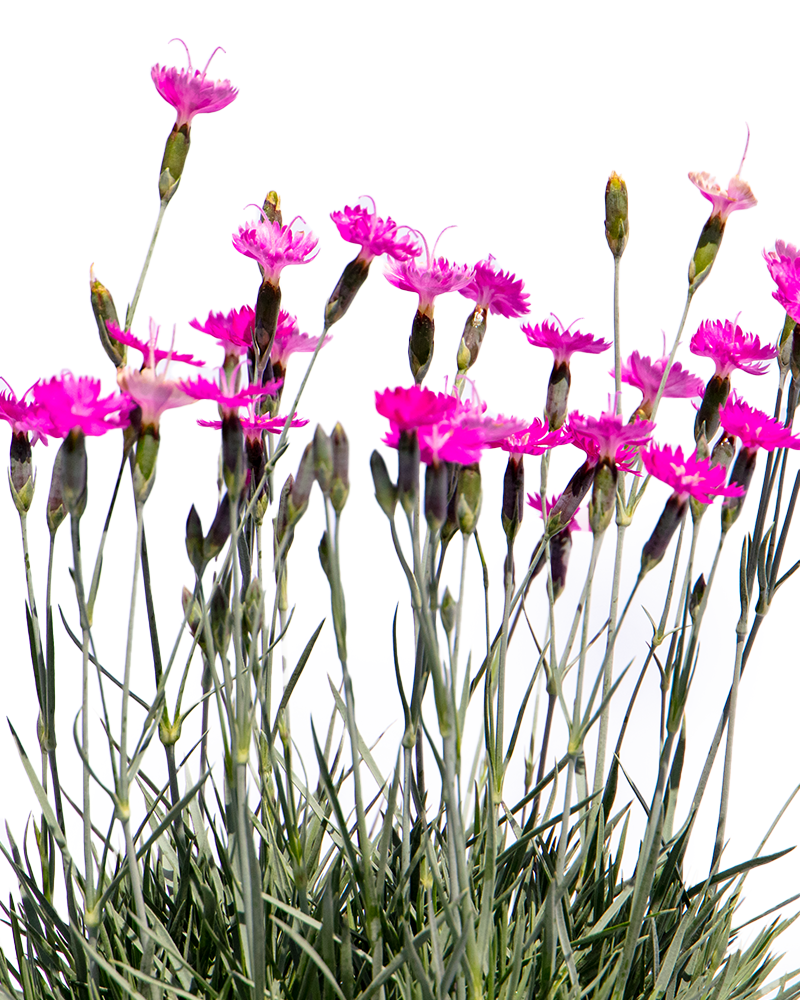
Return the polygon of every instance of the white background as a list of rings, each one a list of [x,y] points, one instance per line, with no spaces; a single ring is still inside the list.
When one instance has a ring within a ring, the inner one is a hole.
[[[99,346],[89,305],[88,274],[92,261],[124,316],[156,217],[159,160],[174,117],[149,80],[153,63],[185,66],[182,37],[199,68],[219,44],[209,75],[231,78],[241,93],[223,113],[196,117],[184,179],[166,217],[133,331],[145,337],[150,314],[169,332],[177,324],[177,348],[219,361],[213,341],[189,330],[188,319],[254,302],[258,270],[231,248],[230,235],[271,187],[281,192],[286,221],[300,213],[321,239],[318,261],[283,272],[284,303],[309,333],[318,333],[323,304],[353,250],[340,240],[328,214],[370,193],[383,213],[433,238],[451,223],[439,249],[453,261],[471,264],[490,253],[527,282],[533,323],[551,313],[611,340],[613,263],[603,235],[603,191],[612,168],[625,177],[630,195],[631,237],[622,265],[622,352],[660,353],[663,329],[671,343],[682,312],[688,261],[709,210],[686,171],[707,169],[725,185],[738,167],[749,122],[753,138],[743,174],[759,200],[758,208],[731,216],[714,273],[694,298],[685,341],[703,318],[731,318],[770,341],[783,322],[760,253],[777,239],[800,240],[800,214],[791,182],[798,153],[789,47],[798,20],[794,5],[779,2],[735,17],[695,4],[538,5],[457,3],[219,4],[164,2],[16,6],[6,18],[2,245],[3,331],[1,372],[17,391],[64,368],[101,375],[110,392],[114,372]],[[391,768],[403,725],[391,664],[391,617],[397,601],[407,631],[408,601],[383,518],[372,497],[367,458],[385,429],[373,409],[373,391],[408,382],[407,338],[416,300],[388,286],[376,261],[370,279],[321,357],[301,409],[313,424],[295,437],[278,479],[293,471],[315,422],[342,421],[350,437],[352,490],[343,529],[352,665],[360,723],[370,742],[385,730],[379,759]],[[797,781],[797,645],[792,584],[777,597],[743,681],[726,864],[746,860]],[[164,649],[180,619],[180,587],[193,581],[183,548],[184,519],[194,501],[207,526],[214,510],[217,440],[194,426],[199,406],[165,416],[158,479],[146,513]],[[688,718],[689,743],[682,820],[730,681],[738,606],[735,578],[743,527],[732,530],[719,589],[712,602]],[[24,630],[22,564],[16,511],[7,495],[0,502],[4,538],[1,613],[3,706],[35,761],[35,698]],[[541,412],[551,355],[528,345],[515,322],[493,317],[474,377],[491,410],[533,417]],[[125,485],[114,524],[97,615],[97,642],[105,664],[121,674],[133,543],[132,505]],[[323,526],[318,493],[298,531],[290,569],[290,600],[299,604],[288,645],[291,660],[329,608],[315,549]],[[340,676],[328,625],[308,666],[291,718],[298,743],[311,760],[307,714],[324,730],[330,706],[326,675]],[[80,791],[70,728],[79,705],[79,659],[59,632],[58,660],[61,764],[71,795]],[[657,751],[656,682],[652,677],[625,745],[624,763],[649,798]],[[483,463],[485,496],[480,531],[490,558],[494,623],[499,619],[503,538],[498,521],[503,458],[492,454]],[[83,527],[86,556],[94,552],[119,455],[118,439],[90,443],[90,504]],[[795,853],[748,880],[742,920],[800,890],[800,858]],[[35,805],[9,737],[0,730],[2,810],[18,840]],[[436,353],[427,384],[438,389],[452,369],[467,302],[455,294],[436,303]],[[642,655],[647,629],[642,603],[658,618],[667,563],[648,578],[620,641],[618,666]],[[572,406],[598,414],[611,387],[608,356],[574,358]],[[46,552],[43,510],[54,446],[35,449],[40,482],[30,519],[39,608],[43,608]],[[639,552],[669,491],[654,483],[628,537],[624,596],[635,578]],[[708,871],[719,782],[717,771],[685,871],[688,885]],[[657,438],[689,445],[693,415],[688,403],[667,401]],[[750,401],[771,410],[776,380],[773,372],[761,379],[739,373],[733,383]],[[614,545],[612,528],[598,570],[593,622],[605,619]],[[58,537],[57,600],[76,619],[68,572],[68,528]],[[576,539],[568,591],[560,609],[565,621],[588,561],[589,537]],[[510,706],[529,677],[532,645],[523,637],[512,656]],[[134,661],[135,685],[147,695],[153,684],[146,637],[140,633]],[[796,843],[798,811],[793,807],[770,843],[773,850]],[[708,570],[718,525],[716,510],[707,516],[698,568]],[[559,490],[580,461],[580,453],[564,448],[552,477]],[[481,656],[480,585],[472,550],[475,657]],[[517,548],[520,567],[539,535],[530,510]],[[800,964],[800,931],[784,937],[788,969]],[[691,358],[685,343],[678,359],[706,378],[711,362]],[[543,625],[541,584],[529,601],[534,625]],[[98,729],[90,751],[100,770],[106,755]],[[286,393],[295,388],[304,361],[293,358]],[[506,798],[516,801],[519,772],[511,772]],[[454,545],[447,578],[453,588],[459,566]],[[796,529],[786,553],[786,568],[798,554]],[[528,462],[529,489],[539,484],[535,463]],[[0,866],[4,895],[14,882]],[[151,766],[160,775],[160,750],[155,746]],[[630,390],[623,405],[632,410],[639,396]]]

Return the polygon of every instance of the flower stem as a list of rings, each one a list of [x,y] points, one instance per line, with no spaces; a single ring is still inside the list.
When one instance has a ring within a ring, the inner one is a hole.
[[[621,257],[614,254],[614,294],[613,317],[614,325],[615,387],[616,413],[621,415],[621,347],[619,305],[619,290]]]
[[[157,220],[134,295],[133,299],[127,310],[126,316],[125,331],[129,331],[131,327],[153,252],[168,202],[162,200],[160,204]]]

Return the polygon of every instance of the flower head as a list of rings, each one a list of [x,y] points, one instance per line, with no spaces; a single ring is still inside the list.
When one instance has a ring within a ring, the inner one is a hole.
[[[295,233],[291,227],[298,220],[305,222],[299,215],[287,226],[283,226],[277,221],[272,222],[262,214],[262,220],[241,227],[232,237],[234,247],[241,253],[257,261],[263,270],[265,280],[271,284],[277,284],[282,270],[287,265],[308,263],[317,255],[314,251],[317,246],[318,240],[313,233],[300,230]]]
[[[692,172],[688,174],[689,178],[702,194],[712,205],[712,216],[719,216],[723,224],[733,211],[747,209],[755,206],[757,202],[748,184],[741,179],[739,175],[744,165],[750,138],[748,129],[747,141],[741,163],[736,174],[729,183],[727,190],[723,190],[713,177],[706,172]]]
[[[110,430],[127,426],[131,406],[130,401],[123,396],[112,394],[101,398],[101,380],[85,376],[77,377],[68,371],[64,371],[47,382],[39,382],[32,387],[34,402],[46,412],[50,422],[51,435],[64,438],[74,429],[79,429],[87,436],[99,436]]]
[[[13,434],[31,434],[30,443],[35,444],[40,441],[47,446],[47,436],[55,434],[47,410],[33,400],[28,399],[35,389],[35,385],[30,387],[19,399],[6,381],[7,390],[0,391],[0,418],[6,421],[10,426]]]
[[[411,430],[441,421],[457,407],[458,401],[456,397],[443,393],[437,393],[416,385],[409,388],[399,387],[392,390],[387,388],[383,393],[375,392],[376,408],[379,414],[387,418],[396,430]]]
[[[770,451],[783,446],[795,450],[800,449],[800,437],[793,436],[790,429],[764,412],[751,407],[741,399],[735,399],[731,397],[720,411],[720,422],[726,434],[739,438],[743,448],[752,450],[760,448]]]
[[[624,469],[628,468],[633,458],[630,449],[637,445],[646,444],[656,425],[649,420],[639,420],[633,423],[625,423],[622,417],[610,409],[597,418],[583,415],[576,412],[570,414],[568,427],[571,437],[571,443],[585,452],[589,461],[597,464],[604,461]]]
[[[799,322],[800,312],[800,252],[795,246],[776,240],[775,251],[764,251],[764,256],[771,276],[778,289],[772,295],[781,305],[795,322]]]
[[[459,290],[460,294],[473,301],[480,307],[492,313],[507,317],[518,317],[529,312],[529,294],[523,291],[524,286],[523,281],[511,273],[498,270],[495,266],[493,255],[475,265],[472,280]]]
[[[196,401],[183,390],[178,381],[167,377],[171,361],[174,356],[169,351],[165,361],[156,361],[156,354],[164,354],[156,347],[160,328],[151,321],[147,360],[152,359],[153,365],[146,364],[140,371],[129,367],[117,369],[117,382],[122,392],[127,394],[141,410],[141,428],[158,428],[161,415],[165,410],[191,404]]]
[[[556,323],[545,321],[532,327],[529,323],[521,326],[530,344],[552,350],[555,365],[568,363],[573,353],[579,352],[594,354],[601,353],[609,348],[611,344],[590,334],[582,334],[578,331],[571,332],[570,327],[565,328],[561,322],[555,315],[551,314]]]
[[[653,361],[647,356],[643,357],[635,350],[621,368],[621,380],[639,389],[642,395],[641,409],[647,413],[651,412],[667,365],[669,361],[669,356],[663,356]],[[670,368],[662,396],[674,398],[689,398],[703,395],[705,385],[703,380],[682,369],[680,363],[674,363]]]
[[[293,353],[310,353],[315,350],[320,338],[311,336],[300,331],[297,319],[285,310],[281,310],[279,316],[275,338],[271,350],[271,360],[274,367],[285,370],[288,359]],[[331,340],[331,335],[327,335],[324,344]]]
[[[768,369],[768,365],[760,363],[776,357],[777,349],[770,345],[761,345],[758,337],[751,333],[746,333],[733,321],[727,320],[723,322],[717,321],[704,321],[690,341],[690,351],[695,355],[711,358],[716,364],[716,375],[722,378],[729,378],[732,372],[737,368],[756,375],[763,375]]]
[[[181,42],[186,50],[189,65],[185,70],[163,67],[157,64],[151,69],[151,76],[158,93],[177,110],[177,129],[184,125],[190,125],[194,116],[199,113],[209,113],[223,109],[237,97],[238,90],[231,85],[229,80],[215,82],[205,77],[211,60],[220,47],[214,50],[202,71],[193,69],[188,49],[182,39],[173,39]]]
[[[283,428],[288,418],[287,416],[272,417],[266,414],[260,415],[256,413],[251,402],[248,406],[248,416],[239,418],[246,439],[253,442],[260,441],[263,433],[279,433]],[[213,428],[219,430],[224,426],[222,420],[200,420],[196,421],[199,426]],[[306,419],[293,417],[290,426],[295,427],[304,427],[310,422]]]
[[[515,455],[525,455],[538,456],[559,445],[567,443],[570,439],[566,431],[562,428],[554,431],[550,431],[547,424],[541,420],[535,419],[530,425],[523,430],[511,434],[497,444],[504,450]]]
[[[196,400],[210,400],[217,402],[222,412],[227,415],[235,414],[239,407],[246,406],[255,399],[268,395],[275,395],[282,384],[282,380],[274,380],[264,383],[252,384],[239,389],[236,385],[240,375],[239,368],[231,372],[219,369],[219,382],[214,382],[201,378],[191,380],[180,380],[178,384],[186,394]]]
[[[642,451],[641,455],[644,466],[648,474],[670,486],[680,502],[685,502],[690,496],[704,504],[710,504],[715,496],[741,496],[744,491],[738,486],[725,486],[727,472],[723,465],[716,465],[712,467],[710,459],[698,459],[696,455],[684,456],[680,446],[674,449],[668,445],[660,447],[651,444],[650,448]]]
[[[197,367],[202,367],[204,362],[195,358],[190,354],[181,354],[157,348],[157,343],[160,329],[151,318],[150,323],[150,335],[147,342],[141,341],[129,332],[121,330],[118,325],[110,321],[106,324],[109,334],[116,340],[141,352],[143,356],[143,367],[154,368],[158,362],[167,359],[178,361]]]
[[[467,285],[473,279],[473,270],[467,266],[451,264],[445,257],[436,257],[436,249],[441,232],[431,252],[424,237],[418,232],[425,248],[426,262],[420,266],[415,260],[397,261],[390,261],[385,276],[390,283],[399,289],[417,293],[419,297],[418,311],[424,313],[432,307],[435,299],[438,295],[459,290]]]
[[[398,261],[406,261],[419,255],[423,248],[412,238],[400,235],[400,228],[389,216],[384,220],[377,216],[374,200],[367,195],[362,201],[371,202],[371,208],[363,204],[352,207],[346,206],[343,211],[330,214],[343,240],[362,246],[358,257],[367,264],[376,257],[384,254]]]
[[[219,346],[225,350],[226,354],[240,356],[246,353],[248,349],[253,347],[253,335],[255,315],[252,307],[246,305],[238,310],[232,309],[227,314],[210,312],[206,321],[202,323],[196,318],[190,321],[190,326],[199,331],[215,337]]]

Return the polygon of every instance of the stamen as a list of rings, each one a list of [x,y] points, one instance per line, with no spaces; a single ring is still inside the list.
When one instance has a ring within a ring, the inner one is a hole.
[[[193,68],[190,55],[187,44],[181,39],[176,37],[170,40],[169,44],[176,41],[180,42],[183,46],[186,52],[188,63],[188,68],[187,72],[191,72]]]
[[[747,136],[746,143],[740,166],[737,172],[737,176],[739,176],[744,165],[746,156],[748,151],[750,138],[750,131],[749,126],[746,122]]]
[[[202,76],[205,76],[211,61],[216,52],[219,51],[226,52],[222,46],[217,46],[210,55],[208,60],[202,72]]]

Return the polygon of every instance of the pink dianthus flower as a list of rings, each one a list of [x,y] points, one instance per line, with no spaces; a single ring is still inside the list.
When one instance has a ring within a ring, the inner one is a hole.
[[[231,85],[229,80],[213,82],[205,77],[211,60],[220,47],[215,48],[202,71],[193,70],[188,48],[181,39],[173,39],[181,42],[186,50],[189,65],[186,70],[163,67],[157,64],[151,69],[151,77],[161,97],[174,107],[177,113],[176,127],[180,129],[184,125],[190,126],[194,116],[199,113],[209,113],[223,109],[236,98],[238,91]]]
[[[611,344],[590,334],[582,334],[578,331],[572,332],[570,327],[564,328],[563,323],[552,313],[556,324],[545,321],[535,326],[528,324],[522,325],[522,329],[531,345],[547,348],[552,351],[555,367],[568,362],[575,352],[595,354],[601,353],[609,348]]]
[[[88,436],[99,436],[109,431],[127,426],[132,403],[125,397],[114,393],[101,398],[101,380],[85,376],[77,377],[68,371],[63,371],[61,375],[46,382],[38,382],[32,387],[34,402],[48,414],[52,435],[63,438],[78,429]]]
[[[651,444],[650,448],[641,452],[642,461],[647,473],[672,488],[677,499],[681,504],[691,497],[704,504],[710,504],[715,496],[740,496],[745,492],[738,486],[725,486],[727,471],[723,465],[711,466],[711,459],[698,459],[695,454],[684,457],[681,447],[673,448],[668,445],[660,447]]]
[[[427,260],[422,266],[414,260],[398,261],[390,261],[385,276],[390,283],[399,289],[417,293],[419,297],[418,312],[425,313],[430,311],[437,296],[448,292],[460,290],[472,280],[474,272],[469,266],[452,264],[444,257],[436,257],[436,249],[441,232],[431,252],[422,234],[418,234],[424,245]]]
[[[740,439],[743,448],[752,450],[760,448],[769,451],[783,447],[796,450],[800,449],[800,438],[792,435],[791,430],[779,421],[760,410],[751,407],[741,399],[729,398],[725,405],[720,411],[720,423],[726,434]]]
[[[656,399],[666,367],[669,361],[669,356],[663,356],[654,361],[648,356],[643,357],[636,350],[621,366],[621,382],[632,385],[642,393],[640,409],[644,416],[649,417]],[[703,395],[705,386],[703,380],[682,369],[680,363],[674,363],[669,371],[662,396],[673,398],[689,398]]]
[[[363,200],[371,203],[371,209],[362,204],[352,207],[346,206],[342,212],[331,212],[331,217],[343,239],[347,241],[361,246],[358,258],[365,264],[384,254],[398,261],[406,261],[419,255],[423,249],[414,239],[400,234],[401,228],[389,217],[382,219],[377,216],[374,199],[367,195]]]
[[[426,388],[415,385],[409,388],[399,387],[375,393],[376,410],[381,415],[387,418],[396,430],[413,430],[425,425],[436,423],[443,419],[457,407],[458,401],[454,396],[443,393],[436,393]]]
[[[529,313],[529,295],[524,290],[524,282],[511,273],[498,270],[495,265],[495,258],[490,254],[489,257],[475,265],[471,281],[459,290],[461,295],[475,302],[477,306],[492,313],[511,318]]]
[[[289,417],[281,416],[273,417],[266,414],[262,415],[256,414],[253,405],[248,405],[248,416],[239,418],[246,439],[250,442],[260,441],[263,433],[280,433]],[[224,426],[222,420],[205,420],[199,419],[196,423],[200,426],[212,428],[219,430]],[[290,426],[295,427],[304,427],[310,422],[306,419],[293,417]]]
[[[237,310],[232,308],[227,314],[210,312],[204,324],[196,318],[191,320],[189,324],[193,328],[216,338],[217,344],[223,348],[227,355],[240,356],[253,346],[253,337],[255,314],[252,307],[246,305]]]
[[[634,458],[632,449],[647,442],[655,427],[653,422],[646,420],[639,420],[633,423],[625,423],[622,416],[617,414],[612,409],[602,413],[600,417],[584,416],[575,411],[570,414],[568,427],[571,437],[571,443],[585,452],[590,462],[597,464],[603,461],[630,471],[630,465]]]
[[[24,434],[31,435],[30,444],[41,442],[45,445],[49,444],[46,436],[55,434],[47,411],[40,404],[28,399],[37,385],[31,386],[19,399],[4,378],[2,380],[7,385],[7,390],[0,392],[0,419],[4,420],[9,424],[14,435]]]
[[[270,355],[273,366],[276,370],[285,371],[288,359],[293,353],[311,353],[315,350],[320,338],[301,333],[296,318],[284,310],[280,310],[277,328]],[[331,340],[331,335],[326,335],[323,347]]]
[[[551,497],[546,503],[546,509],[544,515],[542,513],[542,499],[540,494],[527,494],[527,499],[528,505],[538,511],[540,515],[546,523],[548,518],[561,496],[561,494],[557,494]],[[578,530],[588,530],[588,525],[581,524],[578,520],[579,509],[576,509],[570,520],[563,526],[562,530],[569,533]]]
[[[764,251],[764,257],[771,276],[778,289],[772,293],[774,298],[778,301],[795,323],[799,322],[800,312],[800,257],[798,249],[791,244],[787,244],[782,241],[776,241],[775,251]]]
[[[750,136],[748,127],[748,133],[744,153],[738,171],[729,183],[727,190],[723,190],[713,177],[706,172],[689,172],[688,177],[701,193],[712,205],[712,216],[719,216],[723,224],[733,211],[748,209],[756,205],[757,201],[748,184],[739,177],[744,164],[748,149]]]
[[[569,442],[570,438],[567,432],[562,428],[554,431],[550,431],[547,424],[536,418],[527,428],[509,435],[496,444],[505,451],[517,455],[540,456],[552,448]]]
[[[128,331],[123,331],[112,320],[106,323],[108,333],[116,340],[139,351],[143,356],[143,367],[154,368],[158,362],[168,359],[185,363],[197,367],[201,367],[206,363],[201,360],[196,359],[190,354],[178,354],[171,350],[160,349],[156,346],[160,329],[150,318],[150,336],[148,342],[141,341]]]
[[[224,415],[232,415],[241,407],[249,404],[252,400],[268,395],[275,395],[282,385],[282,380],[273,380],[265,383],[251,384],[242,388],[237,388],[240,370],[230,372],[220,369],[218,383],[201,378],[191,380],[180,380],[178,384],[186,394],[197,400],[210,400],[216,402]]]
[[[768,365],[760,363],[776,357],[777,351],[775,347],[761,344],[757,335],[746,333],[733,321],[708,321],[702,323],[692,338],[690,344],[690,351],[697,356],[712,358],[716,365],[716,376],[723,379],[729,378],[733,371],[738,368],[751,374],[762,375],[768,370]]]
[[[319,241],[313,233],[300,230],[295,233],[291,227],[299,219],[304,222],[301,216],[296,216],[288,226],[283,226],[277,221],[271,222],[262,212],[262,219],[242,227],[232,237],[234,247],[241,253],[255,260],[263,270],[264,281],[277,286],[283,268],[288,265],[308,263],[318,255],[314,251]]]

